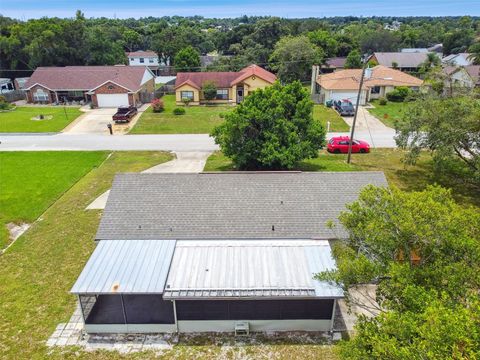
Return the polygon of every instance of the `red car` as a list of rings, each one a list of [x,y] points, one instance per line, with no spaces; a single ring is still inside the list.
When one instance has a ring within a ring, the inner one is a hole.
[[[327,147],[328,152],[333,153],[348,153],[349,143],[349,136],[341,136],[339,137],[334,137],[329,140]],[[367,142],[360,140],[354,140],[352,146],[352,153],[370,153],[370,146]]]

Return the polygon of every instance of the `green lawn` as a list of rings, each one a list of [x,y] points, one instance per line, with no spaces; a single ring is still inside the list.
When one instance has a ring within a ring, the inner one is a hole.
[[[0,152],[0,249],[8,243],[8,234],[5,224],[12,222],[17,224],[24,223],[31,223],[35,220],[70,187],[93,168],[97,167],[108,155],[104,152]]]
[[[348,125],[336,111],[323,105],[315,105],[313,115],[314,119],[320,120],[325,128],[327,128],[327,121],[330,121],[330,132],[347,132],[351,129]]]
[[[323,345],[324,341],[319,338],[314,342],[290,337],[271,340],[244,340],[239,344],[235,339],[208,335],[196,337],[181,336],[179,344],[158,356],[152,353],[122,354],[104,351],[84,352],[77,348],[46,348],[46,341],[59,323],[68,321],[76,306],[75,299],[69,291],[95,247],[94,238],[101,215],[99,210],[84,211],[87,205],[111,186],[114,175],[119,172],[137,172],[170,159],[171,155],[161,152],[114,152],[102,165],[89,172],[56,201],[42,216],[42,221],[36,222],[0,259],[0,351],[2,359],[143,359],[150,358],[173,359],[211,359],[218,358],[229,359],[252,358],[271,359],[273,355],[277,359],[336,359],[333,346]],[[21,188],[22,181],[16,185]]]
[[[177,116],[173,114],[173,109],[176,107],[174,95],[166,95],[162,98],[165,104],[165,111],[161,113],[153,113],[151,108],[144,112],[136,124],[130,132],[130,134],[181,134],[210,133],[214,127],[224,122],[220,115],[232,110],[232,106],[192,106],[186,107],[186,114]],[[337,112],[322,105],[315,105],[314,110],[314,119],[320,120],[325,129],[327,121],[330,121],[330,131],[337,132],[349,131],[349,127],[338,114]]]
[[[421,190],[430,184],[438,184],[451,189],[456,200],[462,203],[471,205],[480,206],[480,194],[478,190],[466,184],[462,181],[446,176],[441,177],[434,175],[433,167],[431,157],[427,152],[423,153],[415,166],[407,166],[402,162],[403,154],[402,150],[388,149],[374,149],[370,154],[354,154],[352,158],[352,165],[346,164],[346,155],[342,154],[330,154],[325,151],[321,151],[318,158],[302,161],[296,170],[307,171],[383,171],[388,179],[389,184],[396,186],[401,189],[407,191]],[[224,156],[221,152],[216,152],[208,158],[204,171],[231,171],[235,170],[230,160]]]
[[[405,111],[408,107],[408,103],[389,102],[385,105],[381,105],[376,101],[372,101],[372,105],[376,107],[367,110],[376,117],[386,125],[392,128],[395,128],[395,122],[401,119]]]
[[[0,133],[5,132],[59,132],[80,115],[83,113],[78,108],[74,107],[46,106],[40,107],[28,107],[18,107],[12,111],[4,112],[0,112]],[[40,115],[44,115],[45,119],[43,120],[33,120],[31,119]]]
[[[165,111],[161,113],[153,113],[151,108],[144,112],[136,124],[130,132],[130,134],[183,134],[210,133],[214,127],[224,122],[219,115],[231,110],[232,106],[191,106],[185,107],[186,115],[174,115],[172,110],[176,107],[174,95],[165,95],[163,98],[165,106]]]

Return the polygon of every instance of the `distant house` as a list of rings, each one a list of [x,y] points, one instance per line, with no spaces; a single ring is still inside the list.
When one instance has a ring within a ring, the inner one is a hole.
[[[361,189],[368,185],[388,186],[384,174],[380,172],[332,173],[326,172],[304,173],[300,172],[250,173],[200,174],[120,174],[116,176],[96,235],[97,245],[71,290],[78,299],[86,333],[167,333],[277,331],[329,331],[333,329],[338,300],[344,297],[343,290],[334,284],[316,279],[315,274],[336,268],[328,239],[345,238],[349,235],[336,219],[347,204],[356,200]],[[331,220],[337,225],[334,232],[328,225]]]
[[[29,78],[28,77],[24,77],[22,78],[16,78],[14,79],[15,89],[18,90],[23,90],[25,89],[25,85],[27,82]]]
[[[446,65],[457,66],[466,66],[471,65],[473,64],[473,60],[469,58],[470,54],[468,53],[460,53],[456,54],[452,54],[447,56],[442,59],[442,63]]]
[[[207,82],[214,82],[217,88],[217,94],[215,99],[211,102],[215,103],[232,104],[240,103],[251,92],[257,89],[266,87],[272,84],[276,81],[276,76],[268,71],[256,65],[251,65],[238,72],[181,72],[177,73],[175,85],[176,99],[177,104],[182,104],[182,99],[190,99],[190,105],[198,105],[206,102],[202,89],[203,85]]]
[[[77,66],[55,67],[40,67],[36,69],[25,85],[27,101],[31,103],[56,103],[66,101],[90,102],[97,107],[116,107],[128,105],[135,105],[139,103],[141,93],[150,93],[154,91],[155,86],[153,73],[147,67],[140,67],[120,65],[121,66]]]
[[[0,93],[6,93],[11,92],[15,90],[14,83],[10,78],[0,78]]]
[[[382,65],[378,65],[366,70],[364,84],[360,100],[360,105],[365,105],[368,101],[382,97],[399,86],[406,86],[414,90],[418,90],[424,81],[398,70],[392,69]],[[347,99],[355,103],[358,95],[360,81],[362,69],[346,69],[328,74],[318,75],[317,80],[318,90],[321,102],[325,103],[330,100],[340,100]]]
[[[428,55],[428,52],[376,52],[372,54],[369,60],[375,61],[377,64],[407,72],[417,72],[422,65],[427,59]]]
[[[323,73],[327,73],[335,71],[345,69],[346,57],[331,57],[333,58],[329,58],[324,62],[326,63],[321,66],[321,72]]]
[[[128,60],[130,66],[146,66],[156,75],[158,75],[159,66],[164,64],[160,62],[158,54],[152,51],[137,51],[133,52],[126,53]]]
[[[461,87],[471,89],[480,86],[480,65],[470,65],[468,66],[447,66],[443,68],[443,71],[446,76],[445,81],[445,91],[450,91],[454,87]]]

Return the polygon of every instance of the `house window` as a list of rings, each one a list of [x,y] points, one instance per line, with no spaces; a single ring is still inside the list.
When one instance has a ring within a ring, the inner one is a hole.
[[[153,58],[149,58],[149,63],[154,63],[154,59]]]
[[[380,86],[375,86],[371,88],[371,94],[379,94],[380,92]]]
[[[83,92],[81,91],[69,91],[68,94],[69,97],[83,97]]]
[[[184,99],[188,99],[193,101],[194,99],[194,92],[192,91],[181,91],[181,97],[182,101]]]
[[[41,102],[48,101],[48,93],[47,93],[42,89],[38,89],[34,92],[33,96],[33,100],[36,102]]]
[[[219,100],[228,100],[228,89],[219,89],[217,90],[216,99]]]
[[[144,63],[144,58],[139,58],[140,63]]]
[[[134,58],[130,58],[130,61],[134,62],[132,61],[136,60]]]

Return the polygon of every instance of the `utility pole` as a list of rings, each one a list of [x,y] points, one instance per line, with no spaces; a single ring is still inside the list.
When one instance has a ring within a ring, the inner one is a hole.
[[[349,142],[348,152],[347,163],[350,164],[351,162],[351,158],[352,148],[354,136],[355,127],[357,118],[358,110],[359,105],[362,92],[362,90],[365,74],[366,66],[368,66],[368,62],[365,61],[364,65],[362,67],[362,72],[359,87],[359,91],[357,97],[356,105],[355,110],[354,117],[351,130]]]

